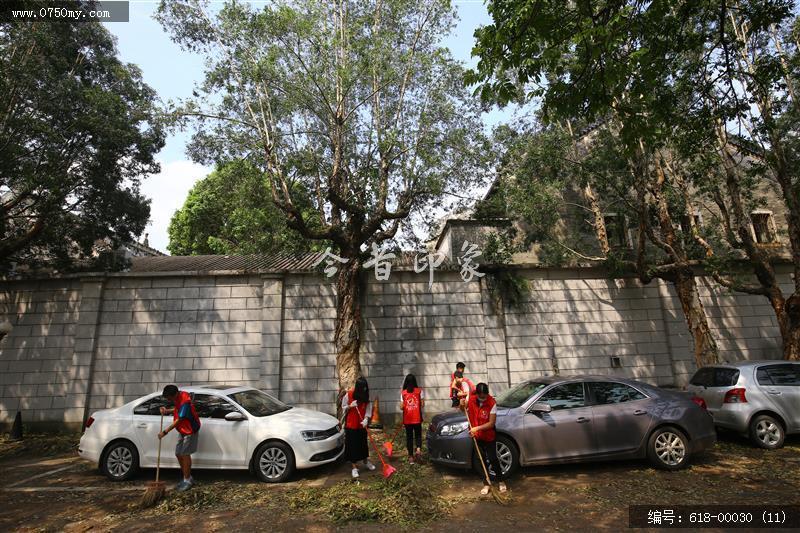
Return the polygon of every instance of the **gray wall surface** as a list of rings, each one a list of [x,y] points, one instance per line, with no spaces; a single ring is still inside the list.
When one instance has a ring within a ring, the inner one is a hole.
[[[228,273],[206,275],[187,273],[119,273],[87,277],[4,282],[0,294],[0,313],[15,326],[0,343],[0,423],[9,423],[20,409],[26,422],[78,425],[93,410],[118,406],[167,385],[246,384],[270,391],[288,403],[333,412],[337,386],[334,348],[335,290],[330,281],[317,274],[260,275]],[[495,310],[484,281],[462,282],[457,272],[438,272],[431,288],[426,273],[394,271],[388,281],[378,282],[369,274],[364,297],[362,363],[373,393],[380,397],[383,412],[394,413],[404,374],[414,372],[428,395],[428,413],[447,409],[448,379],[457,361],[465,361],[472,381],[487,381],[494,392],[520,380],[552,373],[556,366],[561,373],[619,374],[661,385],[683,386],[694,370],[692,344],[673,287],[658,280],[645,287],[633,279],[610,280],[594,269],[533,269],[520,272],[531,280],[531,294],[522,309]],[[765,298],[729,292],[700,277],[701,295],[724,360],[780,358],[782,352],[774,314]],[[618,356],[622,368],[611,368],[611,356]]]

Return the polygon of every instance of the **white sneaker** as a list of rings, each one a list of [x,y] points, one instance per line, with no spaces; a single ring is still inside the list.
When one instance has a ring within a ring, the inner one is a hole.
[[[365,467],[370,471],[373,471],[377,468],[368,460],[367,459],[364,463]]]
[[[359,478],[359,471],[357,468],[353,468],[351,474],[353,479],[355,479]]]

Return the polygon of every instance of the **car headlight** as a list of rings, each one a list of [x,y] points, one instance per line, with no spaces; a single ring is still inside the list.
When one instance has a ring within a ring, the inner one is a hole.
[[[469,425],[467,421],[443,425],[439,430],[439,435],[444,436],[449,436],[456,435],[465,431],[468,429]]]
[[[301,437],[306,441],[315,441],[324,440],[339,432],[333,432],[330,430],[307,430],[305,431],[301,431]]]

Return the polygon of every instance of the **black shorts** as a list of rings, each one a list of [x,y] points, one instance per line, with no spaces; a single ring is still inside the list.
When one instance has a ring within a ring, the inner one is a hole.
[[[456,397],[452,397],[452,407],[459,407],[460,403],[460,398]]]

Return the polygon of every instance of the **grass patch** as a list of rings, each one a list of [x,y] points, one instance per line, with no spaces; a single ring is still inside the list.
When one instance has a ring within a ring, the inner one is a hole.
[[[72,452],[76,452],[78,442],[80,438],[80,433],[74,432],[69,432],[65,433],[24,433],[24,439],[19,441],[10,439],[7,434],[0,435],[0,460],[25,454],[36,456],[54,456]]]

